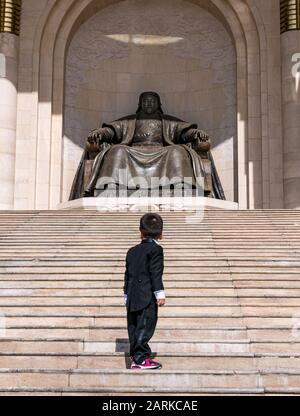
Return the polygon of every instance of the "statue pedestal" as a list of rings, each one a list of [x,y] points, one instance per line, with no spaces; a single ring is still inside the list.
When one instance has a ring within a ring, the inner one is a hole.
[[[203,197],[192,197],[170,198],[165,198],[161,197],[155,198],[108,198],[100,197],[98,198],[84,198],[59,204],[57,207],[58,210],[94,210],[111,212],[124,210],[135,211],[156,210],[154,211],[167,210],[185,210],[189,211],[200,210],[206,208],[236,210],[239,208],[237,203],[233,202]]]

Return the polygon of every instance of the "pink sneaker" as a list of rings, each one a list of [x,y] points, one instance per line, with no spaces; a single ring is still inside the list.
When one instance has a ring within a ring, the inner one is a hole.
[[[161,369],[162,367],[162,365],[158,362],[154,362],[151,358],[147,358],[140,364],[138,364],[133,361],[131,365],[131,369],[151,370],[157,369]]]

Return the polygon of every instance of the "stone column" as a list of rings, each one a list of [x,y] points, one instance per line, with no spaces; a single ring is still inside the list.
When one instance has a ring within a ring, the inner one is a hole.
[[[281,28],[282,66],[282,89],[283,113],[284,173],[284,192],[285,208],[300,208],[300,0],[281,0]]]
[[[0,110],[0,203],[0,209],[13,209],[14,197],[15,154],[16,140],[17,95],[18,65],[19,36],[21,4],[21,0],[0,0],[0,95],[1,99]]]

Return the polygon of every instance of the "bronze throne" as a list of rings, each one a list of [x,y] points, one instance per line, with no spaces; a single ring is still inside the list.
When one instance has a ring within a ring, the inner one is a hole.
[[[131,177],[159,177],[176,178],[179,182],[184,178],[200,177],[204,178],[204,196],[220,199],[226,199],[218,176],[210,150],[211,146],[210,138],[194,124],[187,123],[177,118],[163,113],[159,94],[151,92],[141,93],[138,109],[136,113],[102,126],[102,128],[94,130],[89,135],[71,190],[70,200],[86,197],[100,196],[104,178],[110,178],[114,184],[118,184],[118,173],[123,168],[129,169]]]

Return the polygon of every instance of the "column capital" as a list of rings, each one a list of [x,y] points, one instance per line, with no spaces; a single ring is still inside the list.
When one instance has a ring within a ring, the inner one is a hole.
[[[0,0],[0,33],[10,33],[19,36],[20,32],[21,10],[22,0]]]
[[[283,33],[292,30],[300,30],[300,0],[280,0],[281,23],[281,33]]]

